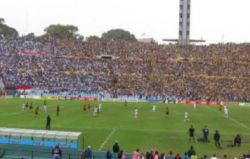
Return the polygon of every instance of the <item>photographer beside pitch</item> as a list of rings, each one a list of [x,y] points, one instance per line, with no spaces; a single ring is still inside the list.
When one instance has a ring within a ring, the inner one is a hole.
[[[238,134],[237,134],[234,139],[234,145],[232,146],[236,147],[236,146],[240,147],[241,143],[241,136]]]

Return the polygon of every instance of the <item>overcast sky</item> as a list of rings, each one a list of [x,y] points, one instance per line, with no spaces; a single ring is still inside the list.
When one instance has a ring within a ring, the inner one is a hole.
[[[177,38],[178,34],[178,10],[179,0],[0,0],[0,17],[4,18],[7,24],[17,29],[21,35],[26,33],[33,32],[37,35],[43,34],[43,29],[50,24],[72,24],[78,26],[80,34],[85,36],[94,35],[101,36],[102,33],[110,29],[117,28],[122,28],[135,34],[137,38],[143,37],[152,37],[159,41],[164,38]],[[250,0],[191,0],[191,39],[197,39],[204,38],[208,43],[229,42],[250,42]]]

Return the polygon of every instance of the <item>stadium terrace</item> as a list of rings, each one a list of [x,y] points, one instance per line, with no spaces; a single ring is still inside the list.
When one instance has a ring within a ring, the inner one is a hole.
[[[223,44],[204,46],[189,46],[187,49],[177,45],[159,45],[155,43],[147,43],[120,41],[111,41],[99,39],[88,41],[81,41],[74,39],[34,38],[21,37],[19,38],[10,39],[0,38],[0,63],[1,79],[7,92],[11,92],[19,88],[35,88],[32,93],[43,95],[56,95],[66,97],[114,97],[138,99],[148,99],[189,100],[220,101],[241,101],[245,102],[250,101],[250,96],[248,91],[250,86],[249,54],[250,44]],[[105,55],[112,58],[103,58],[99,55]],[[20,94],[29,92],[22,91]]]

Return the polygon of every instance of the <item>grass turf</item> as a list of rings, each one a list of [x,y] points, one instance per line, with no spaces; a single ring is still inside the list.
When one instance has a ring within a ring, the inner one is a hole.
[[[120,102],[102,102],[103,107],[102,112],[99,117],[93,117],[91,112],[82,110],[84,102],[76,101],[48,100],[48,113],[43,112],[43,100],[0,99],[0,127],[44,129],[46,120],[47,113],[52,117],[51,130],[76,131],[81,131],[83,135],[82,145],[85,147],[90,144],[94,150],[104,151],[111,148],[116,139],[118,141],[121,148],[127,152],[130,152],[139,147],[143,153],[152,149],[167,153],[171,150],[174,154],[178,153],[182,154],[189,149],[190,146],[193,145],[199,157],[205,154],[209,156],[215,154],[221,157],[226,154],[230,157],[240,157],[245,153],[249,153],[250,139],[250,131],[249,114],[250,108],[244,107],[229,106],[229,119],[224,118],[223,112],[220,112],[217,106],[202,106],[198,105],[195,111],[191,105],[168,104],[158,103],[156,112],[152,112],[152,103],[128,103],[128,107],[124,107],[124,103]],[[191,124],[194,126],[196,139],[202,137],[202,129],[204,125],[208,125],[210,132],[209,136],[211,143],[190,143],[188,139],[188,130]],[[22,111],[21,104],[33,101],[33,107],[40,106],[40,112],[36,118],[34,113],[27,110]],[[242,146],[233,148],[227,146],[237,133],[241,135],[243,142]],[[217,128],[221,135],[222,149],[216,149],[213,140],[213,134]],[[189,112],[190,122],[183,121],[185,111]],[[139,111],[138,119],[134,119],[134,108],[137,107]],[[61,109],[59,117],[56,116],[56,106],[59,105]],[[165,111],[167,105],[170,111],[170,115],[166,116]],[[85,102],[85,104],[90,103],[93,108],[98,102]]]

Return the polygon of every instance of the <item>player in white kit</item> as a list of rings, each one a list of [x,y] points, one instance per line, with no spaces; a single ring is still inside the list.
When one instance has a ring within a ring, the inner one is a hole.
[[[98,106],[94,107],[93,114],[94,117],[97,116],[98,111],[98,107],[96,107]]]
[[[196,109],[196,105],[197,106],[195,102],[193,105],[193,109]]]
[[[99,113],[101,113],[102,109],[102,104],[100,102],[98,105]]]
[[[25,104],[22,104],[22,109],[24,112],[25,108]]]
[[[138,109],[136,107],[134,110],[134,118],[137,119],[138,117]]]
[[[156,105],[153,105],[152,108],[152,112],[156,112]]]
[[[185,112],[184,115],[184,122],[185,122],[189,121],[188,112]]]
[[[226,118],[230,117],[228,115],[228,112],[229,114],[227,106],[224,106],[224,114],[225,118]]]
[[[47,112],[48,108],[48,107],[45,103],[43,106],[44,112]]]

